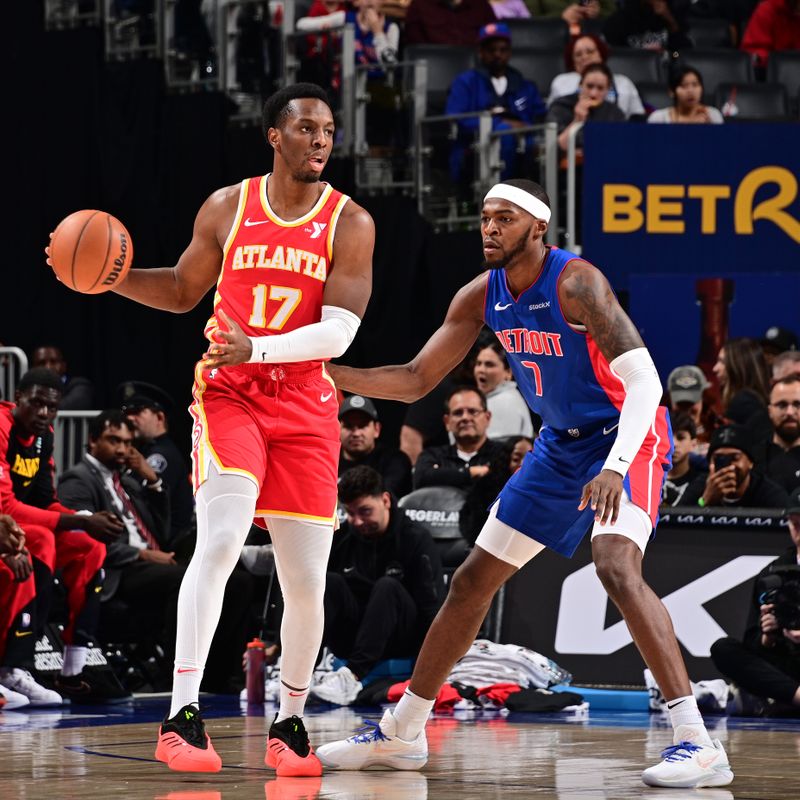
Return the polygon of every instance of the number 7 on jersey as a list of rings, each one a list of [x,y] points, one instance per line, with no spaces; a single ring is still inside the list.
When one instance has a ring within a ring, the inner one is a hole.
[[[528,361],[522,361],[521,365],[532,370],[534,379],[536,396],[540,397],[543,395],[542,386],[542,378],[540,366],[536,362]]]

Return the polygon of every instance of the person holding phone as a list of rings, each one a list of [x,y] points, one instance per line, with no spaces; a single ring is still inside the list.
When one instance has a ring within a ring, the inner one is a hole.
[[[685,491],[682,505],[715,506],[734,506],[754,508],[785,508],[788,501],[788,495],[782,487],[761,473],[753,471],[752,444],[750,434],[746,428],[736,423],[718,428],[713,435],[708,450],[709,472],[696,478]]]

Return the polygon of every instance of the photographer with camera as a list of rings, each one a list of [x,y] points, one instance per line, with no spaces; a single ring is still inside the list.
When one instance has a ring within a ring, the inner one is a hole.
[[[753,472],[753,454],[751,438],[746,427],[736,424],[731,424],[719,428],[713,432],[708,452],[709,472],[696,478],[685,491],[681,504],[685,506],[733,506],[751,508],[785,508],[789,499],[786,491],[769,478],[758,472]]]
[[[443,600],[444,588],[440,559],[435,543],[427,530],[408,518],[385,487],[381,475],[371,467],[361,465],[344,472],[339,483],[339,501],[345,508],[347,521],[335,535],[329,560],[324,599],[325,623],[323,642],[337,657],[346,659],[346,665],[325,675],[311,686],[310,693],[319,699],[340,705],[351,705],[363,687],[361,681],[381,659],[396,657],[416,657],[426,633]]]
[[[719,640],[711,646],[711,656],[717,669],[739,689],[734,695],[738,701],[730,711],[746,715],[774,714],[800,715],[800,490],[794,493],[787,509],[788,523],[793,545],[788,551],[766,567],[756,578],[753,600],[743,643],[728,636]]]

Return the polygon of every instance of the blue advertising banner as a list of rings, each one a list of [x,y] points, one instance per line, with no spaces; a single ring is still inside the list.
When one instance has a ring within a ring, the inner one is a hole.
[[[743,272],[800,270],[800,199],[797,180],[800,173],[800,124],[665,125],[589,124],[585,128],[581,236],[584,256],[602,269],[616,289],[627,289],[629,276],[638,272],[690,273],[696,275]]]
[[[716,275],[724,286],[724,299],[714,308],[709,308],[708,281],[688,274],[664,274],[632,273],[629,278],[629,312],[652,356],[664,383],[671,369],[684,364],[696,364],[703,360],[701,355],[707,348],[706,338],[709,332],[703,328],[703,316],[710,315],[721,339],[740,337],[762,338],[769,327],[776,326],[786,329],[800,336],[800,271],[792,273],[774,273],[765,271],[760,273],[727,273]]]

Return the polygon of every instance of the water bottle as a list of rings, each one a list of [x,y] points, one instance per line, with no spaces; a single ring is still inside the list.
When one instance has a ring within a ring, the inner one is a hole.
[[[255,638],[247,644],[246,661],[246,688],[247,702],[254,704],[264,704],[265,674],[265,642],[259,638]]]

